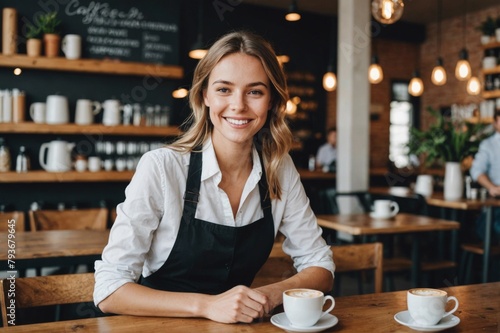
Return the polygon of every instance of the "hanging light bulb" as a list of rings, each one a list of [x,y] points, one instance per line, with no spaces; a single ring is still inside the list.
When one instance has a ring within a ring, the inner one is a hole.
[[[327,91],[331,92],[336,90],[337,83],[337,79],[335,74],[333,70],[333,65],[329,64],[327,68],[327,72],[324,74],[323,79],[323,88]]]
[[[441,57],[437,58],[436,66],[433,68],[431,78],[432,83],[438,86],[441,86],[445,84],[447,80],[447,75],[445,70],[443,66],[443,61]]]
[[[460,51],[459,58],[459,60],[456,65],[455,71],[455,75],[457,79],[461,81],[465,81],[469,79],[471,76],[471,67],[468,60],[468,53],[466,49],[465,48]]]
[[[383,79],[383,72],[382,68],[379,64],[378,58],[375,54],[372,58],[372,61],[369,67],[368,74],[369,78],[369,82],[373,84],[377,84],[381,82]]]
[[[385,24],[390,24],[394,23],[400,19],[403,13],[404,7],[403,0],[372,0],[372,13],[375,19],[379,22]]]
[[[285,19],[288,21],[297,21],[301,19],[301,16],[298,11],[297,4],[296,0],[292,0],[292,3],[290,4],[288,13],[285,15]]]
[[[336,76],[335,73],[331,72],[328,72],[324,74],[323,79],[323,88],[327,91],[331,92],[336,90],[337,82]]]
[[[467,83],[467,93],[470,95],[479,95],[481,91],[481,85],[479,79],[476,77],[474,76],[470,78]]]
[[[415,71],[411,80],[408,86],[408,90],[409,94],[416,97],[421,96],[424,90],[424,87],[423,82],[419,75],[418,71]]]

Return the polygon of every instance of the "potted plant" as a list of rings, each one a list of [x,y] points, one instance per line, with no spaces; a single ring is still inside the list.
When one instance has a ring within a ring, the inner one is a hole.
[[[26,38],[27,40],[26,45],[27,55],[31,57],[36,57],[41,55],[42,44],[41,35],[42,37],[42,32],[40,26],[31,24],[30,23],[27,27]]]
[[[486,44],[490,43],[493,36],[495,35],[496,25],[495,19],[492,18],[494,17],[488,16],[486,20],[482,22],[481,23],[477,28],[482,34],[481,38],[481,42],[482,44]]]
[[[456,200],[462,198],[463,192],[463,182],[462,163],[467,158],[474,155],[478,150],[481,140],[488,135],[486,124],[469,122],[464,119],[454,119],[451,117],[443,115],[430,107],[427,110],[437,121],[430,126],[428,130],[411,129],[410,140],[408,146],[409,154],[413,154],[423,158],[427,166],[431,165],[437,162],[445,162],[444,196],[446,200]]]
[[[45,55],[48,57],[57,57],[59,54],[60,44],[61,38],[59,34],[58,28],[61,22],[57,17],[57,12],[52,12],[41,15],[39,19],[39,25],[43,34],[44,43],[45,49]]]

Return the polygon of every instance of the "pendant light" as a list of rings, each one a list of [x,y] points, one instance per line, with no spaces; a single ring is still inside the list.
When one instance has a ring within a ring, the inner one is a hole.
[[[371,63],[368,70],[368,74],[369,82],[372,84],[376,84],[380,83],[383,79],[383,72],[382,68],[379,63],[378,54],[375,41],[373,41],[374,49],[374,55],[372,56]]]
[[[372,14],[377,21],[383,24],[390,24],[394,23],[400,19],[403,14],[404,6],[403,0],[372,0],[371,7],[372,5]]]
[[[467,93],[474,96],[479,95],[481,91],[481,84],[478,78],[479,77],[474,76],[470,78],[467,83]]]
[[[409,94],[416,97],[421,96],[424,90],[424,87],[422,79],[420,78],[418,70],[414,71],[413,76],[408,86],[408,90]]]
[[[198,31],[197,38],[195,42],[190,49],[189,53],[189,57],[195,59],[200,59],[204,57],[208,50],[204,48],[203,41],[203,1],[199,1],[198,8],[199,8]]]
[[[459,60],[456,65],[455,71],[455,75],[458,80],[463,81],[468,80],[471,76],[471,68],[470,64],[468,60],[468,53],[466,47],[466,15],[467,11],[466,7],[467,3],[467,0],[464,0],[464,5],[463,28],[463,36],[464,42],[463,40],[464,48],[460,51],[459,56]]]
[[[438,57],[436,62],[436,66],[432,69],[431,80],[434,85],[441,86],[445,84],[447,80],[447,75],[445,70],[443,66],[443,60],[441,56],[441,20],[442,4],[442,0],[438,0],[438,11],[437,18],[438,16],[437,29],[437,45]]]
[[[327,72],[324,74],[322,84],[323,82],[323,87],[326,91],[330,92],[336,90],[337,83],[337,79],[335,73],[334,68],[336,64],[336,52],[335,48],[336,44],[335,36],[336,30],[336,25],[337,21],[332,17],[332,23],[330,35],[330,41],[329,60],[327,68]]]
[[[297,2],[296,0],[292,0],[291,4],[290,4],[288,12],[285,16],[285,19],[288,21],[297,21],[301,19],[301,16],[299,12],[298,11]]]

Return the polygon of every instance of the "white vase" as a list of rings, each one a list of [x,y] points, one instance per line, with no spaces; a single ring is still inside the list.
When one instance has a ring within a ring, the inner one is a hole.
[[[446,162],[445,166],[444,187],[444,200],[458,200],[463,198],[463,189],[464,183],[463,176],[461,168],[461,164],[458,162]]]

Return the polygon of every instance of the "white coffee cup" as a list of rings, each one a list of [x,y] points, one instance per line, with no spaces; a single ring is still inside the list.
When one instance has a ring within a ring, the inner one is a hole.
[[[101,104],[96,101],[92,101],[88,99],[79,99],[76,103],[75,119],[75,123],[79,125],[91,125],[94,121],[94,116],[100,112],[101,108]]]
[[[112,159],[105,159],[103,163],[104,167],[105,170],[108,171],[112,171],[114,166],[114,160]]]
[[[61,42],[61,48],[67,59],[79,59],[81,56],[81,38],[79,35],[73,34],[69,34],[64,36]]]
[[[96,172],[101,170],[101,159],[97,156],[90,156],[88,159],[88,167],[89,171],[94,172]]]
[[[292,326],[301,327],[310,327],[316,324],[320,318],[332,311],[335,306],[335,301],[333,297],[329,295],[325,296],[321,291],[310,289],[301,288],[299,289],[291,289],[283,292],[283,304],[285,313]],[[329,299],[332,303],[326,311],[323,311],[323,306]]]
[[[418,175],[416,181],[415,189],[415,193],[419,194],[425,197],[429,197],[432,195],[433,191],[433,179],[431,175]]]
[[[86,159],[79,159],[75,161],[75,170],[79,172],[83,172],[86,171],[87,167],[87,163],[88,163]]]
[[[376,217],[385,218],[389,218],[395,216],[399,211],[399,206],[396,201],[386,200],[375,200],[374,203],[373,208],[374,206],[374,212],[373,212]]]
[[[30,109],[29,112],[31,117],[35,123],[45,123],[46,115],[46,104],[42,102],[35,102],[30,105]]]
[[[453,313],[458,309],[459,303],[456,297],[452,296],[448,296],[447,292],[438,289],[424,288],[414,288],[407,291],[407,304],[410,315],[416,324],[423,327],[435,325],[443,318]],[[455,300],[455,307],[450,311],[446,312],[446,305],[451,300]]]

